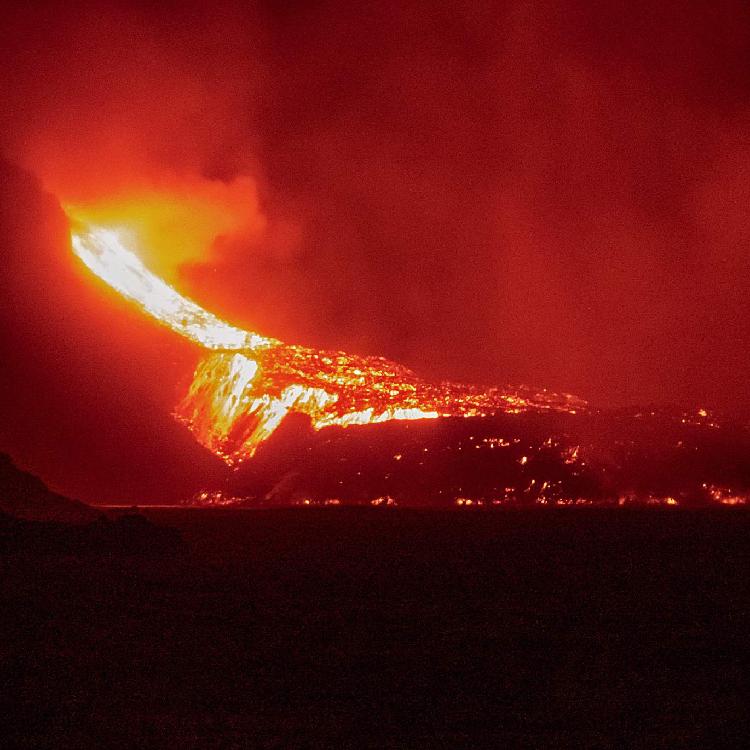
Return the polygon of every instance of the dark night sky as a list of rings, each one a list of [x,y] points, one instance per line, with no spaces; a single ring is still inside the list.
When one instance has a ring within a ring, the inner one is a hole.
[[[573,392],[603,406],[655,401],[750,411],[745,361],[750,344],[750,218],[750,9],[746,2],[633,2],[381,3],[217,3],[42,3],[6,12],[0,38],[0,148],[7,163],[2,167],[2,428],[0,445],[59,488],[88,498],[177,497],[218,468],[169,417],[179,379],[188,377],[196,353],[158,332],[76,268],[66,249],[64,218],[40,186],[63,200],[91,199],[177,181],[206,184],[250,178],[257,192],[246,208],[263,230],[220,238],[202,258],[170,263],[180,288],[230,319],[291,342],[387,355],[430,377],[490,383],[525,383]]]

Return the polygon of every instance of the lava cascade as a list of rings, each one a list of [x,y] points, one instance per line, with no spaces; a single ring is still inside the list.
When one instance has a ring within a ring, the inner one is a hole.
[[[362,356],[292,345],[233,326],[210,313],[149,271],[117,230],[93,226],[77,228],[72,235],[72,250],[94,274],[162,324],[208,350],[197,366],[188,392],[176,407],[175,416],[188,427],[199,442],[232,465],[251,457],[291,411],[307,415],[316,431],[325,427],[444,417],[466,417],[537,410],[552,410],[573,413],[587,408],[585,402],[571,395],[532,391],[525,387],[488,389],[449,382],[430,383],[405,367],[378,356]]]

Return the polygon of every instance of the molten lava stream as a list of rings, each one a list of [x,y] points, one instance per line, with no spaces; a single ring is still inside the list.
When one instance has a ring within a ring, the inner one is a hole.
[[[232,465],[251,457],[290,412],[307,414],[314,429],[401,420],[483,415],[502,412],[513,413],[535,409],[574,412],[586,408],[586,403],[568,394],[536,393],[524,388],[484,389],[448,382],[430,384],[408,369],[381,357],[352,355],[291,345],[232,326],[177,292],[174,288],[148,270],[116,230],[90,226],[72,233],[72,250],[94,274],[163,325],[209,350],[197,366],[189,391],[176,408],[175,416],[188,427],[199,442]]]

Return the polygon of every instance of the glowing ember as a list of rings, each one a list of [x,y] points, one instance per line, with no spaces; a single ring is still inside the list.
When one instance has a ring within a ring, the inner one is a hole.
[[[229,463],[236,463],[252,456],[259,445],[271,435],[290,411],[308,415],[314,428],[455,416],[470,417],[502,412],[517,413],[533,409],[575,412],[586,407],[586,403],[572,396],[545,392],[535,393],[527,389],[484,389],[447,382],[431,385],[406,368],[380,357],[350,355],[292,345],[232,326],[185,297],[148,270],[116,230],[90,227],[73,233],[72,246],[75,253],[92,272],[163,325],[212,351],[198,364],[189,392],[177,407],[175,416],[189,427],[198,441]]]

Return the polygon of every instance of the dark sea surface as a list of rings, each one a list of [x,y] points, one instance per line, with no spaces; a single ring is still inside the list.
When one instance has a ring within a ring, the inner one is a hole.
[[[747,649],[750,621],[750,511],[746,508],[566,508],[419,510],[331,507],[279,510],[141,509],[152,523],[178,529],[182,544],[163,543],[172,536],[146,533],[148,544],[125,542],[116,548],[56,545],[6,550],[1,556],[2,588],[0,609],[4,748],[458,748],[745,747],[748,728]],[[129,538],[143,533],[130,524]]]

